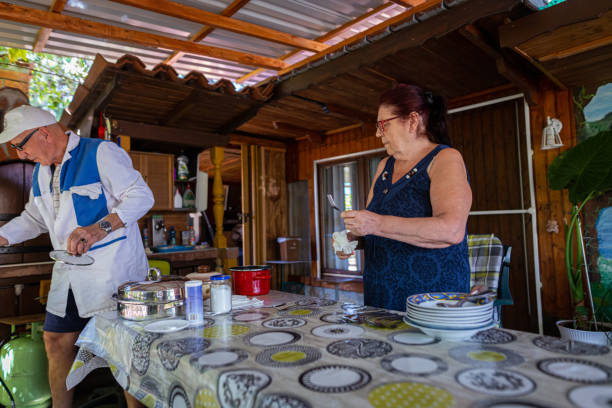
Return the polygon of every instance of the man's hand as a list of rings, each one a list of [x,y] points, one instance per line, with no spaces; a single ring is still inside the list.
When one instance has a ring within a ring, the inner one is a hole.
[[[76,255],[81,255],[85,253],[97,242],[106,237],[107,233],[100,228],[97,223],[86,227],[78,227],[71,233],[67,241],[66,249],[70,253]]]
[[[0,236],[0,246],[8,246],[9,244],[9,243],[8,239],[4,238],[5,237]]]

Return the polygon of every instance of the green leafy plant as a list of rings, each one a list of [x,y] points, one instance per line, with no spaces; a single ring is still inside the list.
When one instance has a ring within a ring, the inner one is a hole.
[[[584,265],[584,250],[579,222],[582,210],[587,202],[612,189],[612,131],[605,131],[591,137],[562,153],[552,162],[548,170],[548,177],[549,187],[554,190],[567,189],[572,207],[571,215],[566,231],[565,264],[575,316],[576,324],[582,327],[586,326],[589,319],[589,310],[585,305],[585,288],[583,283]]]
[[[34,53],[26,50],[4,47],[0,47],[0,68],[7,69],[28,69],[31,73],[29,98],[32,105],[43,107],[55,113],[57,119],[60,118],[65,106],[69,104],[79,84],[83,82],[93,61],[74,57],[66,57],[43,53]]]

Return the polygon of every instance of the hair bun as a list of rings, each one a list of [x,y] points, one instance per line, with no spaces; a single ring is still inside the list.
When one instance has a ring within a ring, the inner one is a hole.
[[[428,91],[427,90],[424,94],[427,104],[431,106],[432,105],[434,104],[434,97],[432,92]]]

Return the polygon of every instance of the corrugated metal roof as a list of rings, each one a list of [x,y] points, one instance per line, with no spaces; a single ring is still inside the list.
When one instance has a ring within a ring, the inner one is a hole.
[[[255,24],[309,39],[315,39],[385,3],[385,0],[252,0],[231,17],[238,20]],[[62,14],[122,27],[184,40],[197,33],[204,25],[105,0],[68,0]],[[149,69],[162,62],[172,54],[172,50],[148,47],[53,30],[43,51],[49,53],[93,59],[99,53],[112,63],[125,54],[131,54],[141,59]],[[289,46],[220,29],[216,29],[200,43],[269,57],[280,58],[295,49]],[[185,54],[172,65],[182,76],[193,70],[201,71],[211,80],[223,78],[235,80],[255,69],[254,67],[199,55]],[[0,45],[31,50],[40,27],[0,20]],[[406,9],[394,4],[325,42],[333,44],[381,22],[402,12]],[[229,0],[178,0],[177,3],[215,13],[223,11],[233,1]],[[8,3],[49,11],[53,0],[13,0]],[[264,71],[244,83],[253,84],[275,74],[275,71]],[[304,51],[291,57],[288,62],[293,63],[313,53]]]

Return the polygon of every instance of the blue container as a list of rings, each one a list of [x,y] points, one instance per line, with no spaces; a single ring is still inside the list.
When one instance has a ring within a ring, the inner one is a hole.
[[[192,280],[185,282],[186,296],[186,319],[191,323],[189,324],[197,325],[203,322],[204,317],[203,306],[202,281],[198,280]]]

